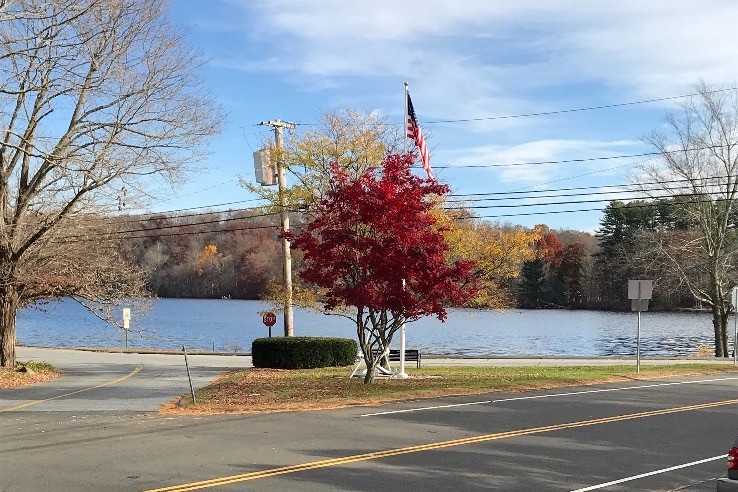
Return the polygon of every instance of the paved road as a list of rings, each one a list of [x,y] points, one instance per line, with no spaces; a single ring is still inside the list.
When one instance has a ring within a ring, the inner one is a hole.
[[[377,407],[359,407],[331,411],[238,416],[174,417],[154,413],[155,406],[189,390],[179,357],[126,354],[84,355],[65,350],[44,358],[64,368],[67,376],[53,383],[0,394],[0,491],[71,490],[321,490],[576,490],[620,480],[628,480],[595,490],[715,490],[714,478],[724,474],[724,454],[735,438],[738,409],[738,375],[707,376],[555,390],[407,402]],[[221,371],[244,364],[245,358],[232,357],[191,360],[199,384]],[[681,465],[679,469],[635,479],[631,478]]]
[[[14,407],[54,397],[53,405],[33,405],[25,408],[30,411],[47,411],[50,407],[57,411],[155,411],[163,404],[190,391],[184,355],[161,354],[115,353],[18,347],[19,360],[47,361],[63,371],[63,377],[51,383],[0,393],[0,407]],[[221,373],[252,366],[250,357],[234,356],[189,355],[190,370],[194,388],[204,386]],[[61,396],[77,392],[68,396]]]

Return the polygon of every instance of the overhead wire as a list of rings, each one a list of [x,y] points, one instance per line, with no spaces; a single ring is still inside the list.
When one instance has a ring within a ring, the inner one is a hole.
[[[214,233],[223,233],[245,231],[249,230],[270,229],[280,229],[280,224],[272,225],[250,226],[244,227],[234,227],[227,229],[216,229],[201,231],[188,231],[130,236],[122,238],[110,238],[113,239],[120,239],[129,240],[155,238],[185,236]],[[100,237],[114,235],[115,231],[107,234],[70,236],[59,238],[65,242],[97,241]]]
[[[661,102],[699,96],[699,93],[691,93],[681,95],[647,99],[626,102],[556,110],[526,113],[492,116],[468,118],[447,119],[433,120],[420,120],[420,123],[427,124],[439,124],[460,123],[501,120],[555,115],[609,109]],[[738,87],[730,87],[728,88],[711,90],[706,92],[707,94],[719,93],[738,90]],[[322,124],[315,122],[297,122],[296,125],[301,126],[316,126]],[[398,125],[398,123],[386,124],[389,125]],[[252,126],[258,126],[257,123]]]
[[[112,231],[105,233],[101,233],[101,235],[121,235],[139,232],[147,232],[198,226],[224,223],[237,221],[250,220],[272,216],[279,214],[281,212],[270,212],[268,213],[260,214],[243,217],[234,217],[222,218],[198,222],[188,222],[180,224],[170,224],[153,227]],[[61,236],[65,238],[89,237],[89,234],[73,234],[66,236]],[[295,210],[289,210],[293,212]]]
[[[500,214],[479,216],[475,215],[467,217],[463,216],[458,218],[462,220],[489,219],[497,219],[523,216],[546,215],[554,215],[566,213],[589,212],[603,212],[602,208],[589,208],[585,209],[553,210],[547,211],[525,212],[510,214]],[[639,203],[635,204],[630,204],[627,206],[634,208],[648,208],[656,206],[656,204],[650,203]],[[713,200],[691,200],[690,204],[713,203]],[[717,198],[715,202],[725,201],[725,199]]]
[[[577,163],[607,160],[630,158],[653,157],[665,154],[669,154],[707,150],[738,145],[738,143],[731,143],[729,144],[718,144],[709,146],[684,149],[658,151],[634,154],[630,154],[571,159],[544,161],[521,162],[498,164],[464,164],[441,166],[432,166],[436,169],[471,168],[486,168],[505,167],[528,166],[554,164]],[[413,166],[414,169],[422,169],[419,167]]]
[[[627,102],[579,108],[557,110],[538,112],[519,114],[492,116],[488,117],[435,120],[421,122],[427,124],[456,123],[467,122],[487,121],[532,117],[554,115],[578,112],[607,109],[666,101],[698,96],[701,94],[697,93],[692,93],[683,95],[649,99]],[[727,88],[708,91],[707,93],[711,94],[736,90],[736,88]]]
[[[633,184],[618,184],[614,185],[606,185],[552,189],[517,191],[461,194],[451,194],[447,195],[455,198],[448,201],[454,203],[472,201],[522,200],[533,199],[560,197],[583,196],[595,194],[605,194],[616,193],[616,191],[589,191],[591,190],[601,190],[611,188],[624,188],[633,187]],[[652,181],[637,183],[637,186],[648,187],[671,185],[678,185],[673,188],[703,187],[710,186],[709,184],[699,184],[700,181],[704,181],[726,179],[738,179],[738,175],[726,175],[701,178],[686,179],[678,179],[658,181]],[[588,191],[587,193],[570,193],[555,195],[531,195],[534,193],[546,193],[567,192],[570,191]],[[661,191],[661,188],[643,188],[645,189],[624,190],[624,192],[638,192]],[[456,197],[484,197],[490,196],[495,198],[475,198],[465,199]],[[506,197],[504,195],[524,195],[522,196]]]

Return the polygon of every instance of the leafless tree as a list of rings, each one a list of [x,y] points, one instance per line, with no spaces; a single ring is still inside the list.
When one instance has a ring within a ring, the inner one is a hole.
[[[102,217],[119,206],[124,192],[131,201],[135,192],[155,183],[177,180],[199,156],[202,140],[217,131],[218,110],[197,79],[199,55],[187,46],[165,18],[162,0],[7,0],[0,11],[0,366],[15,365],[15,321],[17,309],[36,300],[68,295],[82,301],[106,301],[142,293],[141,273],[130,268],[116,246],[121,237],[107,227]]]
[[[659,182],[658,194],[675,197],[674,203],[691,223],[696,224],[697,234],[670,234],[669,240],[661,243],[660,252],[669,259],[674,273],[698,301],[710,308],[713,316],[716,356],[725,358],[728,354],[727,321],[731,312],[730,291],[735,281],[738,244],[735,227],[735,217],[738,195],[738,91],[718,91],[700,82],[696,87],[696,95],[684,102],[681,112],[667,116],[665,129],[652,132],[644,139],[660,153],[660,161],[644,167],[646,181]]]

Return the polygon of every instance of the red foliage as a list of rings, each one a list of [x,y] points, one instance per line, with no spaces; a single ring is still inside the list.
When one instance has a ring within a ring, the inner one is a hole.
[[[547,263],[554,265],[560,265],[564,258],[564,246],[559,240],[556,234],[553,231],[547,230],[541,233],[540,239],[536,242],[536,246],[542,257]]]
[[[387,311],[411,321],[425,315],[435,315],[442,320],[446,318],[445,305],[462,305],[473,293],[472,262],[458,261],[448,266],[444,256],[448,248],[445,238],[435,225],[428,196],[445,194],[449,191],[447,186],[416,177],[410,172],[413,154],[388,156],[381,170],[371,169],[357,179],[335,167],[332,171],[334,188],[318,206],[317,217],[300,235],[290,235],[293,247],[304,251],[303,269],[298,273],[302,279],[327,290],[325,309],[332,309],[340,305],[348,305],[377,312]],[[408,283],[402,288],[403,279]]]

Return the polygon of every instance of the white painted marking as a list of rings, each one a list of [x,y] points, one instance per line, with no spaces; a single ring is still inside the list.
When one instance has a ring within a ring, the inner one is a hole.
[[[713,457],[667,468],[624,478],[617,480],[588,487],[578,489],[571,492],[583,492],[600,489],[610,486],[632,481],[651,476],[666,473],[672,471],[721,459],[726,459],[728,455],[725,454]]]
[[[559,397],[610,392],[631,390],[688,384],[693,384],[715,382],[734,380],[738,380],[738,377],[730,377],[726,378],[722,378],[694,381],[690,381],[663,383],[615,388],[611,388],[562,393],[558,393],[542,395],[535,395],[529,396],[471,402],[407,409],[372,413],[360,415],[362,417],[376,416],[434,410],[477,405],[517,401]]]

